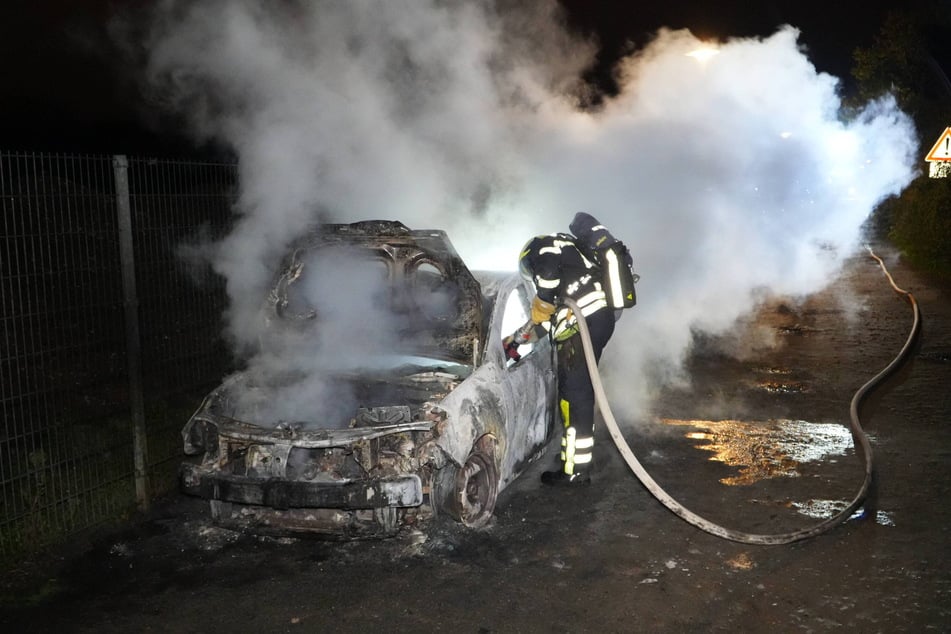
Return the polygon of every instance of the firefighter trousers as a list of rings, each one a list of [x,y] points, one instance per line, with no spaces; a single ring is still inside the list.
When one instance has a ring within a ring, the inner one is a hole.
[[[557,345],[558,357],[558,388],[560,412],[564,426],[561,457],[565,473],[569,475],[587,470],[592,460],[594,440],[593,435],[595,399],[594,389],[590,379],[580,334],[576,334]],[[586,318],[594,350],[594,357],[599,361],[604,348],[614,332],[615,320],[614,310],[603,308]]]

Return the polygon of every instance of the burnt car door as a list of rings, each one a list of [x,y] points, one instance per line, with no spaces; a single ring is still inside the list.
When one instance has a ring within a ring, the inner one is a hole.
[[[509,445],[500,466],[501,483],[503,487],[512,481],[542,452],[554,429],[556,390],[555,360],[550,340],[544,336],[534,343],[520,346],[521,359],[514,363],[504,355],[502,340],[528,319],[531,298],[534,294],[534,288],[517,274],[512,276],[500,287],[489,326],[486,362],[500,367],[500,386],[507,424],[506,439]]]

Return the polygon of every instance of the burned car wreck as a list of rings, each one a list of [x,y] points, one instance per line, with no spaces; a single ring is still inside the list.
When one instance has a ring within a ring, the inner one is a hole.
[[[262,334],[259,349],[244,370],[233,375],[207,397],[182,430],[186,459],[179,474],[183,491],[210,500],[212,518],[221,525],[262,533],[300,533],[339,538],[383,537],[436,516],[448,516],[470,527],[484,526],[492,516],[498,494],[541,454],[554,429],[554,364],[549,342],[543,338],[516,363],[505,358],[502,337],[525,320],[534,289],[516,273],[470,273],[443,231],[409,229],[397,221],[366,221],[352,224],[322,225],[295,242],[282,262],[261,312]]]

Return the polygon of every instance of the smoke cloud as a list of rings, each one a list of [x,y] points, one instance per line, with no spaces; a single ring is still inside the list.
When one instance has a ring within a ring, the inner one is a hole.
[[[347,248],[326,246],[319,249],[303,250],[296,261],[299,266],[283,279],[279,294],[281,309],[258,314],[258,344],[238,387],[230,391],[231,407],[230,416],[263,424],[276,424],[281,422],[316,423],[323,427],[345,425],[359,406],[368,404],[365,394],[357,395],[356,387],[340,377],[397,362],[395,350],[420,350],[427,343],[421,339],[424,334],[405,314],[397,314],[387,310],[389,290],[384,263]],[[448,296],[437,292],[429,296],[437,309],[448,303]]]
[[[593,213],[631,248],[640,277],[637,307],[624,316],[604,361],[612,393],[632,396],[614,406],[630,417],[641,411],[651,379],[675,377],[695,331],[721,332],[752,307],[765,288],[795,296],[822,288],[860,241],[861,225],[878,201],[901,190],[912,179],[915,135],[911,121],[887,99],[847,118],[843,115],[836,78],[817,72],[797,42],[798,30],[785,26],[770,37],[719,42],[717,55],[705,61],[688,55],[703,44],[687,31],[660,30],[650,44],[617,65],[620,93],[595,110],[585,109],[581,76],[597,49],[567,32],[556,2],[544,0],[502,13],[493,2],[414,0],[332,2],[168,1],[159,5],[149,29],[147,76],[156,96],[186,116],[197,137],[230,144],[241,159],[240,221],[232,234],[215,249],[214,268],[228,279],[230,333],[239,346],[257,342],[260,326],[258,311],[278,259],[290,240],[316,219],[344,222],[375,218],[398,219],[413,228],[444,228],[470,268],[515,268],[518,249],[532,235],[564,230],[576,211]]]

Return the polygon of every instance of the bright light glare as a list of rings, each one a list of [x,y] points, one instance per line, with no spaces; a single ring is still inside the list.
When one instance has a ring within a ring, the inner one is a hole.
[[[720,53],[717,48],[710,46],[703,46],[686,54],[686,55],[691,57],[702,63],[705,63]]]

